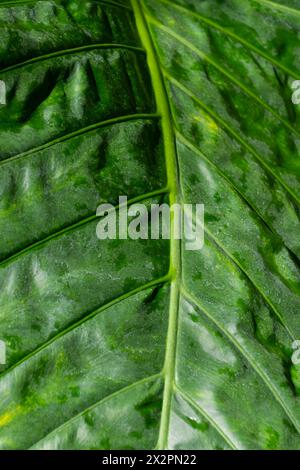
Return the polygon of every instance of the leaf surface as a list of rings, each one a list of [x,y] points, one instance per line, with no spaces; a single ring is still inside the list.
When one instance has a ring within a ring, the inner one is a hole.
[[[0,2],[0,79],[6,83],[7,103],[0,106],[0,318],[0,339],[7,344],[7,364],[0,369],[0,448],[10,449],[300,449],[299,365],[292,364],[293,341],[300,338],[300,223],[299,108],[291,102],[292,82],[299,77],[299,26],[300,6],[298,0],[279,2],[264,0],[180,0],[84,1],[79,0]],[[98,240],[96,209],[101,202],[118,205],[119,195],[127,195],[130,204],[145,202],[150,214],[151,203],[205,204],[205,244],[202,250],[190,251],[172,234],[171,240]]]

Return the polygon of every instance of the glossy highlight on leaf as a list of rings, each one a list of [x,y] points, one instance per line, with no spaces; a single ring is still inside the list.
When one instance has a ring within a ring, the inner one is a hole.
[[[125,449],[272,450],[300,449],[300,365],[292,361],[294,341],[300,340],[300,106],[292,103],[293,81],[300,78],[300,0],[23,0],[0,1],[0,78],[6,85],[6,104],[0,104],[0,340],[6,344],[6,364],[0,366],[0,449],[60,450]],[[144,203],[149,211],[152,203],[205,204],[205,243],[202,250],[188,252],[172,231],[171,240],[98,240],[96,208],[106,202],[117,206],[120,195],[127,195],[129,204]]]

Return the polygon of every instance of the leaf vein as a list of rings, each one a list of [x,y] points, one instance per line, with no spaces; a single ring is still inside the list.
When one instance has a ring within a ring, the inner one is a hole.
[[[161,372],[145,378],[144,378],[129,385],[120,389],[113,393],[103,398],[89,407],[83,410],[77,414],[61,425],[54,429],[49,433],[32,446],[29,450],[35,448],[43,441],[59,431],[70,425],[78,419],[99,406],[108,401],[138,386],[151,381],[155,381],[157,379],[161,378],[162,374]]]
[[[175,389],[176,387],[177,391],[182,397],[185,400],[193,407],[208,421],[233,450],[238,450],[237,446],[235,445],[229,436],[225,433],[217,422],[197,403],[196,403],[192,397],[187,393],[177,384],[176,383]]]
[[[236,85],[259,104],[271,113],[280,121],[292,132],[299,136],[300,134],[288,121],[281,116],[266,102],[249,89],[246,85],[244,85],[235,77],[218,64],[206,54],[202,52],[199,48],[194,46],[190,42],[179,35],[169,28],[164,26],[160,22],[155,19],[151,19],[152,22],[159,27],[168,34],[173,36],[177,40],[179,41],[191,50],[196,54],[203,60],[210,64],[223,75]]]
[[[20,257],[30,252],[51,241],[51,240],[59,238],[84,226],[100,218],[95,214],[85,218],[60,230],[55,232],[44,238],[32,244],[17,252],[11,256],[5,259],[0,262],[0,268],[14,261]],[[168,188],[163,188],[161,189],[155,190],[146,194],[143,194],[127,201],[127,204],[130,205],[135,203],[140,202],[155,196],[159,196],[164,194],[168,194],[169,191]],[[122,206],[116,205],[113,210],[117,210]]]
[[[167,79],[183,92],[187,95],[204,109],[207,114],[211,115],[214,120],[220,123],[221,126],[237,141],[246,149],[253,154],[253,155],[265,168],[285,189],[293,198],[300,206],[300,200],[291,188],[279,177],[256,151],[252,146],[248,144],[245,140],[236,133],[237,132],[219,116],[213,112],[191,91],[179,82],[165,71],[164,73]]]
[[[17,368],[26,363],[31,359],[34,358],[41,352],[48,348],[50,345],[85,323],[92,319],[99,314],[104,312],[113,306],[133,296],[150,288],[167,283],[170,279],[169,275],[164,276],[149,282],[110,301],[95,310],[79,320],[70,325],[66,328],[37,348],[30,353],[25,356],[16,363],[12,365],[7,369],[3,371],[0,375],[0,380],[4,379],[10,373]]]
[[[214,21],[199,13],[188,10],[187,8],[177,4],[178,3],[172,3],[168,0],[158,0],[161,2],[167,4],[171,7],[189,15],[197,18],[204,22],[215,29],[219,30],[225,35],[231,37],[245,46],[246,48],[251,49],[258,55],[262,57],[274,65],[290,75],[294,78],[299,78],[297,73],[282,64],[262,50],[253,45],[248,41],[223,27]]]
[[[158,119],[161,117],[157,114],[153,113],[145,114],[138,114],[126,115],[113,118],[96,123],[67,134],[61,136],[40,146],[36,147],[24,152],[15,155],[4,159],[0,160],[0,166],[8,164],[13,161],[26,157],[44,150],[59,143],[67,141],[77,137],[77,136],[84,135],[99,128],[106,127],[115,124],[124,123],[132,120],[147,119]]]
[[[83,52],[91,50],[104,49],[124,49],[126,50],[144,54],[146,52],[140,47],[122,44],[112,43],[108,43],[106,44],[92,44],[54,52],[36,57],[27,60],[13,65],[0,70],[0,73],[3,74],[22,67],[38,62],[54,58],[61,57],[71,54],[74,54],[78,52]]]
[[[274,397],[281,406],[292,423],[297,431],[300,432],[300,426],[295,418],[294,419],[293,413],[284,402],[284,401],[263,370],[259,366],[256,362],[251,359],[247,352],[240,344],[205,308],[201,305],[200,301],[193,296],[184,286],[181,287],[182,294],[186,300],[190,302],[200,309],[223,333],[240,352],[247,361],[263,381]]]

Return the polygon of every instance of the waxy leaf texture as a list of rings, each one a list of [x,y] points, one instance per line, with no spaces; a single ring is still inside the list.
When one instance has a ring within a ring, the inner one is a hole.
[[[0,366],[0,450],[11,449],[300,449],[300,365],[292,362],[293,344],[300,336],[300,106],[292,102],[293,82],[300,78],[300,0],[42,0],[6,1],[0,1],[0,80],[5,84],[6,103],[0,105],[0,340],[6,344],[6,364]],[[98,204],[118,204],[119,195],[126,195],[130,203],[205,204],[205,244],[202,250],[189,251],[173,235],[170,240],[99,240],[96,235]]]

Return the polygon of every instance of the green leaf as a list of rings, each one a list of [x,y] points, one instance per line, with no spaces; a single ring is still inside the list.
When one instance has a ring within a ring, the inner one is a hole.
[[[300,449],[300,365],[292,362],[294,340],[300,340],[300,143],[299,106],[292,103],[292,83],[300,77],[299,36],[299,0],[272,1],[266,0],[116,0],[54,0],[10,1],[0,1],[0,78],[6,86],[6,105],[0,105],[0,340],[6,344],[6,364],[0,366],[0,449]],[[171,240],[98,240],[96,208],[103,202],[118,206],[120,195],[127,195],[130,204],[143,201],[150,212],[151,203],[205,204],[205,242],[202,250],[190,251],[175,237],[173,218]]]

